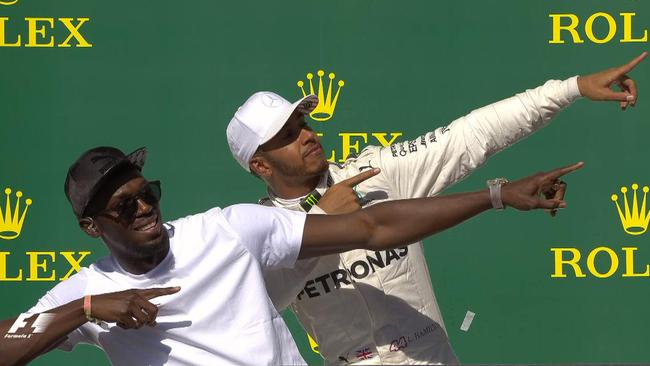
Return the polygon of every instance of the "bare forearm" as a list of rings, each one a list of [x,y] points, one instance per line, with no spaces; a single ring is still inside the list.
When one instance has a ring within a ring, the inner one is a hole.
[[[491,208],[491,203],[488,190],[483,191],[457,194],[439,197],[388,202],[384,204],[375,205],[359,212],[367,217],[373,227],[370,233],[370,237],[367,243],[367,249],[379,250],[398,247],[415,242],[454,226],[482,212]]]
[[[55,315],[43,333],[34,333],[30,334],[29,338],[10,338],[3,336],[0,340],[0,348],[2,356],[0,359],[0,365],[11,365],[24,364],[32,360],[42,354],[47,352],[63,340],[71,332],[83,324],[87,321],[84,314],[82,300],[80,299],[46,312]],[[16,319],[9,319],[4,321],[0,322],[0,334],[6,335]]]
[[[310,257],[342,252],[353,249],[381,250],[398,247],[415,242],[460,223],[490,208],[491,204],[488,190],[477,192],[455,194],[447,196],[393,201],[381,203],[347,215],[311,215],[307,217],[300,258]]]

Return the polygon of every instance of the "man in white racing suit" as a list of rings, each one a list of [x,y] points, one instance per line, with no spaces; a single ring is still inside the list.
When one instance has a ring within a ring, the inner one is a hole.
[[[257,92],[237,111],[227,130],[228,139],[234,156],[241,166],[266,182],[269,196],[260,200],[261,204],[320,214],[344,213],[387,200],[433,196],[467,176],[491,156],[543,127],[558,113],[582,96],[595,100],[619,101],[622,110],[636,103],[637,93],[634,81],[625,75],[645,57],[646,52],[627,64],[583,77],[576,76],[563,81],[551,80],[541,86],[473,111],[445,126],[411,140],[393,144],[387,147],[368,146],[357,156],[351,156],[342,164],[328,164],[317,136],[305,123],[304,116],[316,107],[317,97],[308,96],[293,104],[293,114],[276,115],[273,108],[290,104],[285,99],[272,92]],[[378,252],[359,250],[298,261],[296,268],[270,271],[265,274],[268,292],[279,311],[289,305],[303,326],[319,345],[319,351],[327,364],[455,364],[460,363],[451,347],[433,289],[421,241],[402,248]],[[268,118],[270,123],[280,123],[281,129],[276,129],[256,151],[243,152],[232,149],[236,134],[231,127],[242,118]],[[566,186],[560,182],[555,198],[563,198]],[[609,89],[614,83],[620,87],[619,93]],[[381,168],[380,174],[372,173],[373,168]]]

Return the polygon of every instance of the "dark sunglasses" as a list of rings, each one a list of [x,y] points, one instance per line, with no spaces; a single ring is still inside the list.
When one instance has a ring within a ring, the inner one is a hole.
[[[129,224],[133,223],[135,220],[138,208],[138,201],[141,200],[149,205],[155,205],[161,200],[161,188],[160,181],[150,181],[138,193],[130,197],[123,198],[112,208],[108,208],[99,212],[97,215],[104,214],[116,218],[114,215],[108,214],[112,212],[117,213],[117,217]]]

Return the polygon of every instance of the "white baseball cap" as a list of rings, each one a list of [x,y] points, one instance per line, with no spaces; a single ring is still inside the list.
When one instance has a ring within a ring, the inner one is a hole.
[[[249,164],[250,160],[259,146],[267,142],[281,130],[293,112],[297,110],[304,114],[310,113],[318,105],[318,99],[314,94],[304,97],[292,104],[280,95],[267,91],[261,91],[254,94],[236,111],[228,126],[226,131],[228,143],[233,156],[246,171],[250,172]]]

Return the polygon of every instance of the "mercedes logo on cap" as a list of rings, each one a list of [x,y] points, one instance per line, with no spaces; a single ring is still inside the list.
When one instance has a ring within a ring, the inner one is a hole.
[[[274,95],[269,93],[262,95],[262,100],[264,104],[268,107],[272,107],[273,108],[281,106],[283,104],[281,99],[278,98]]]

